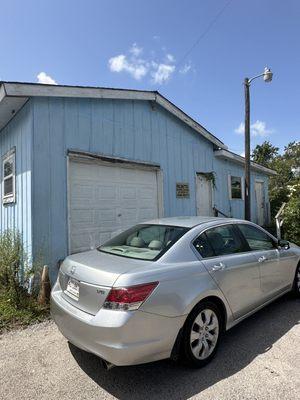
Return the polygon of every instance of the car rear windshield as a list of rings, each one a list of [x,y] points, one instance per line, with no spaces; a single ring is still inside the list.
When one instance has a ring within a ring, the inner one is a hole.
[[[189,229],[185,227],[146,224],[142,224],[133,227],[106,242],[98,248],[99,251],[119,256],[137,259],[150,260],[156,260],[170,248],[174,245],[174,243],[186,233]]]

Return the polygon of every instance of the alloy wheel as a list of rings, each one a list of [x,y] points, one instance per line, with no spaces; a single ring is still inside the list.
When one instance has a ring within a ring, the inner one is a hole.
[[[216,314],[213,310],[209,309],[203,309],[198,315],[195,319],[192,325],[190,336],[190,344],[192,352],[196,358],[200,360],[204,360],[210,356],[215,348],[218,340],[219,334],[219,323],[218,318]],[[300,279],[299,284],[300,286]],[[299,273],[300,276],[300,270]]]
[[[300,267],[299,265],[296,275],[296,289],[298,292],[299,294],[300,292]]]

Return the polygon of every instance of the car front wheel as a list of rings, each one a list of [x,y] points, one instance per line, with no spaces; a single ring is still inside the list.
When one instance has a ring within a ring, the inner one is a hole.
[[[297,267],[294,282],[293,289],[293,293],[296,297],[300,297],[300,262]]]
[[[206,365],[215,356],[219,342],[222,329],[222,323],[221,314],[217,306],[213,302],[207,301],[203,301],[196,306],[188,317],[183,330],[182,345],[182,351],[181,358],[184,363],[194,368],[200,368]]]

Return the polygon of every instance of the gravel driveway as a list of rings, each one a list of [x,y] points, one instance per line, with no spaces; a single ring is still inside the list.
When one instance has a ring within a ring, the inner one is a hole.
[[[190,398],[210,400],[235,399],[275,399],[300,400],[300,301],[284,297],[248,319],[226,334],[218,355],[212,363],[202,370],[189,370],[170,361],[165,361],[134,367],[115,368],[109,371],[102,370],[97,357],[81,351],[68,344],[51,321],[33,326],[27,329],[4,334],[0,338],[0,399],[7,399],[54,400],[75,399],[124,399],[132,400],[161,399],[184,400]]]

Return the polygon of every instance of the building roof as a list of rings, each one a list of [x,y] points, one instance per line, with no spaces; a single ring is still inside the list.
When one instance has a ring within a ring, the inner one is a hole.
[[[9,82],[2,81],[0,84],[0,130],[4,127],[15,114],[26,102],[31,97],[65,97],[96,98],[152,101],[158,104],[185,123],[215,145],[218,148],[226,149],[228,147],[215,136],[170,101],[163,96],[157,91],[149,91],[122,89],[96,87],[57,85],[52,85],[35,83]]]
[[[243,165],[245,164],[245,158],[226,149],[221,149],[223,150],[218,150],[214,152],[215,156],[218,157]],[[272,170],[257,163],[253,162],[251,162],[251,170],[253,170],[262,173],[266,175],[277,175],[276,171]]]
[[[205,138],[214,144],[215,148],[214,156],[223,158],[244,165],[245,159],[237,154],[230,152],[225,144],[200,124],[162,95],[157,91],[152,91],[124,89],[82,86],[54,85],[34,83],[12,82],[0,81],[0,130],[5,126],[31,97],[46,97],[87,98],[131,100],[151,101],[161,106],[186,124]],[[251,169],[256,170],[267,175],[276,175],[276,172],[258,164],[251,162]]]

